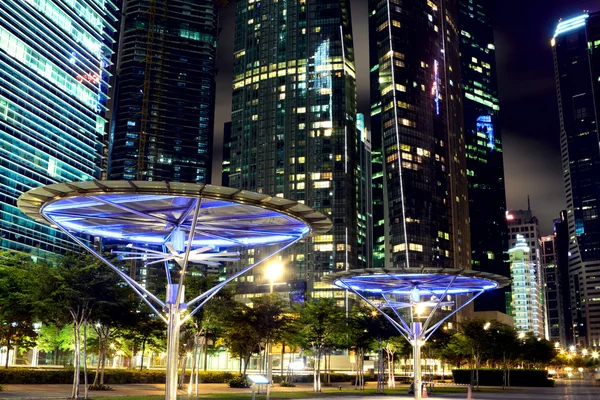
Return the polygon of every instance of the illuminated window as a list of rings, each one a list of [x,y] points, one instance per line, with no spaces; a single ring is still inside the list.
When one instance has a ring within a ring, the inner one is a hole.
[[[395,253],[399,252],[404,251],[406,250],[406,246],[405,243],[401,243],[393,246],[393,252]]]
[[[298,163],[305,163],[305,158],[304,156],[300,156],[299,158],[298,156]],[[302,176],[304,176],[303,174]]]
[[[321,243],[325,242],[329,243],[333,241],[333,235],[318,235],[313,237],[313,242],[316,243]]]
[[[313,187],[317,189],[330,188],[331,185],[331,181],[316,181],[318,182],[313,182]]]
[[[410,243],[409,246],[409,250],[413,251],[422,252],[423,252],[423,246],[420,244]]]

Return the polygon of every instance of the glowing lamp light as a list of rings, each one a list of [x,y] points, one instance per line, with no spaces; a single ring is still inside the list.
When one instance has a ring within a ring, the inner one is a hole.
[[[573,344],[572,346],[570,346],[569,350],[573,352],[577,349],[576,348]]]
[[[587,349],[583,349],[582,351],[582,355],[585,356],[587,356],[588,352],[588,351]]]
[[[275,262],[268,264],[265,270],[265,275],[270,281],[274,281],[281,277],[283,269],[283,264],[279,262]]]
[[[426,305],[423,303],[418,303],[414,305],[414,310],[416,314],[420,316],[425,313],[426,309]]]
[[[558,349],[560,345],[559,342],[555,342],[554,346],[557,350]]]
[[[483,327],[484,330],[488,330],[490,328],[491,324],[491,322],[486,322],[484,326]]]
[[[524,339],[526,335],[525,336],[525,332],[520,332],[518,336],[519,339]]]
[[[507,220],[514,220],[514,216],[510,214],[507,214],[506,217]]]
[[[597,359],[599,357],[599,353],[595,351],[596,352],[592,352],[591,356],[593,357],[591,358]]]

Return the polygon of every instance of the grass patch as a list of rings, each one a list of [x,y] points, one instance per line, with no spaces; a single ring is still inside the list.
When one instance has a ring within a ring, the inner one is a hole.
[[[309,391],[299,391],[283,392],[271,391],[271,400],[297,399],[320,398],[343,398],[361,396],[382,396],[375,393],[375,387],[363,390],[332,390],[316,393]],[[192,399],[215,400],[227,399],[236,400],[244,400],[253,398],[251,393],[236,393],[233,389],[230,393],[207,394],[196,397],[179,396],[180,400]],[[108,397],[94,396],[94,400],[163,400],[164,396],[156,395],[158,396],[112,396]],[[434,389],[436,394],[466,393],[467,387],[439,387]],[[407,387],[393,389],[385,389],[385,396],[396,396],[400,394],[407,394]],[[479,392],[502,392],[501,388],[482,388]],[[256,399],[264,399],[266,394],[257,394]]]

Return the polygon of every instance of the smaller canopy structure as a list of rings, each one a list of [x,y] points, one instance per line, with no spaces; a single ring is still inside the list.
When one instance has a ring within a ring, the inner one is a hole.
[[[414,374],[414,398],[418,400],[422,399],[421,370],[421,347],[442,324],[484,292],[508,285],[511,280],[501,276],[478,271],[442,268],[374,268],[353,270],[323,276],[322,281],[351,291],[381,313],[413,347]]]
[[[277,197],[226,187],[198,184],[140,181],[88,181],[55,184],[33,189],[21,195],[17,207],[31,218],[59,229],[118,274],[168,326],[166,399],[176,399],[177,385],[177,357],[180,326],[192,316],[224,286],[272,256],[311,233],[321,234],[330,230],[332,223],[326,216],[301,203]],[[220,283],[189,301],[184,301],[184,285],[189,262],[212,267],[219,266],[221,262],[239,261],[239,250],[265,246],[276,251],[252,264],[244,266]],[[163,263],[167,281],[167,297],[163,300],[127,274],[83,239],[81,234],[104,238],[121,244],[120,249],[112,252],[121,260],[137,260],[146,265]]]

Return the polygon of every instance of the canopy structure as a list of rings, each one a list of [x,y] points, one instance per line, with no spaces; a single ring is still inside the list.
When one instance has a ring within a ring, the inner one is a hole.
[[[324,276],[322,281],[351,291],[381,313],[413,347],[414,375],[414,398],[418,400],[422,399],[421,370],[421,347],[442,324],[484,292],[508,285],[510,280],[502,276],[478,271],[442,268],[374,268],[347,271]],[[434,320],[437,313],[439,318]]]
[[[59,229],[117,273],[168,325],[167,374],[166,399],[177,399],[177,352],[180,326],[196,312],[225,285],[310,233],[323,234],[331,228],[332,222],[322,214],[303,204],[290,200],[226,187],[198,184],[140,181],[88,181],[55,184],[33,189],[20,196],[18,204],[19,209],[35,220],[48,224]],[[277,249],[261,260],[245,267],[214,287],[187,302],[183,298],[186,271],[190,262],[216,267],[221,262],[237,261],[239,257],[238,249],[269,246]],[[136,259],[147,264],[163,263],[168,284],[166,299],[162,300],[116,266],[76,234],[86,234],[122,243],[126,249],[114,251],[122,260]],[[173,282],[172,268],[181,269],[175,274],[177,282]]]

